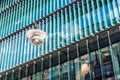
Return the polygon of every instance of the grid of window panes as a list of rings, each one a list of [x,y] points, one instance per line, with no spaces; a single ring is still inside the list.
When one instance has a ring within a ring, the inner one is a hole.
[[[61,63],[60,63],[62,60],[61,55],[60,57],[61,52],[58,53],[58,62],[59,64],[57,65],[44,70],[43,71],[43,67],[44,61],[41,61],[38,66],[39,66],[38,68],[36,64],[31,65],[33,66],[32,68],[34,69],[29,69],[29,65],[27,66],[26,67],[24,71],[26,72],[24,74],[22,69],[19,69],[18,73],[17,74],[13,72],[12,74],[8,74],[0,79],[3,80],[12,80],[10,79],[19,80],[105,80],[119,80],[120,78],[120,42],[118,43],[117,43],[110,45],[107,47],[100,49],[99,49],[96,51],[91,52],[87,51],[87,53],[81,54],[79,57],[80,51],[79,53],[80,48],[78,46],[80,45],[76,45],[76,47],[74,47],[76,53],[74,54],[78,55],[77,58],[70,60],[69,59],[71,53],[73,54],[70,50],[74,48],[67,48],[66,51],[68,53],[63,53],[67,55],[67,62]],[[52,65],[50,64],[54,63],[54,59],[53,62],[50,57],[49,64],[46,65]],[[37,72],[36,71],[39,67],[41,71]],[[33,74],[28,75],[29,72],[33,72]],[[22,75],[27,75],[24,77],[22,77]],[[19,79],[16,78],[17,75]],[[99,42],[98,43],[99,45]]]
[[[40,29],[46,32],[48,36],[47,37],[44,42],[41,46],[34,46],[30,44],[26,36],[26,31],[28,31],[28,29],[23,30],[5,39],[0,42],[0,62],[1,66],[0,67],[0,71],[4,71],[19,65],[28,61],[49,53],[50,52],[54,51],[72,43],[74,43],[74,42],[94,34],[95,33],[100,31],[117,24],[118,22],[119,24],[120,12],[119,14],[120,8],[120,6],[118,6],[120,2],[119,0],[108,0],[110,1],[104,0],[100,0],[86,1],[88,0],[80,2],[78,0],[77,4],[73,4],[73,5],[68,7],[63,10],[62,10],[56,14],[52,14],[54,15],[48,17],[40,22],[39,23],[39,29]],[[15,15],[17,16],[15,17],[14,14],[16,11],[14,11],[14,9],[21,8],[22,9],[21,7],[19,7],[15,8],[14,7],[11,14],[6,14],[8,13],[3,14],[7,17],[1,16],[3,18],[2,22],[0,22],[1,25],[2,23],[2,29],[1,27],[0,31],[2,35],[3,36],[16,30],[20,30],[19,29],[20,24],[18,23],[16,27],[15,26],[13,23],[15,23],[15,21],[11,21],[16,19],[18,22],[21,17],[22,22],[22,26],[24,23],[24,26],[27,25],[26,22],[30,22],[30,19],[26,18],[25,17],[29,17],[26,15],[25,14],[23,19],[20,15],[21,14],[22,10],[18,10],[19,16]],[[34,12],[33,10],[32,16],[36,17]],[[13,18],[7,18],[8,15],[12,15],[11,17]],[[35,28],[34,27],[34,25],[32,25],[29,29]],[[27,6],[24,9],[25,10],[31,6]],[[27,19],[25,22],[24,19]],[[7,23],[4,21],[7,20]],[[22,4],[26,5],[25,3]],[[17,17],[19,17],[20,18],[16,18]],[[14,27],[14,28],[12,27],[13,25]],[[8,58],[9,60],[9,61],[7,60]],[[30,8],[33,9],[35,8]],[[32,1],[34,0],[30,0]],[[4,27],[3,25],[4,23]]]

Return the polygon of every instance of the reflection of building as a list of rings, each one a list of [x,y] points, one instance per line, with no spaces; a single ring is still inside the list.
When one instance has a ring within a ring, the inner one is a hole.
[[[0,3],[0,70],[1,80],[82,80],[86,79],[86,80],[90,79],[92,80],[103,79],[119,80],[120,70],[120,26],[120,1],[118,0],[60,0],[5,0],[1,0]],[[40,29],[46,32],[48,36],[44,42],[41,46],[34,46],[30,44],[25,34],[30,29],[34,29],[35,27],[34,23],[38,23],[39,29]],[[85,67],[85,61],[88,61],[89,68],[84,74],[84,70],[81,69]],[[85,77],[85,73],[89,74]]]

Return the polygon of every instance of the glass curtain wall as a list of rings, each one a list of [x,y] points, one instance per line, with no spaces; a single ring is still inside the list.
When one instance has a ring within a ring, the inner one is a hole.
[[[85,44],[86,47],[88,51],[83,54],[80,53],[80,49],[82,49],[78,47],[81,45],[76,44],[75,51],[74,53],[72,50],[70,50],[74,48],[67,48],[65,52],[64,50],[65,53],[58,51],[58,65],[50,67],[50,68],[43,70],[43,64],[45,64],[43,58],[40,62],[39,65],[36,65],[36,63],[32,64],[33,68],[32,70],[29,69],[29,65],[26,65],[25,72],[21,74],[21,70],[22,71],[20,68],[17,74],[19,74],[20,75],[16,75],[17,76],[19,76],[19,79],[14,79],[15,77],[15,74],[15,73],[8,76],[8,74],[2,78],[0,79],[3,80],[8,80],[12,78],[13,77],[14,80],[96,80],[119,80],[120,78],[120,42],[118,43],[117,43],[110,45],[109,46],[104,48],[99,48],[98,46],[98,50],[91,52],[89,52],[89,45]],[[63,58],[63,55],[61,58],[61,54],[67,55],[66,56],[65,58],[68,60],[65,62],[61,63]],[[71,54],[78,55],[76,56],[78,57],[71,60],[68,59],[71,57]],[[49,60],[49,64],[47,65],[51,65],[52,61],[51,60],[52,55],[51,57],[50,55]],[[36,72],[36,68],[42,68],[39,70],[41,70],[40,72]],[[26,75],[30,72],[34,72],[32,73],[34,74]],[[22,77],[22,74],[24,74],[27,76],[23,77]],[[110,50],[113,50],[112,55]],[[42,67],[37,67],[40,65]],[[99,40],[97,43],[99,44]],[[113,64],[115,63],[116,65]],[[110,48],[111,45],[111,49]]]
[[[21,31],[15,34],[10,37],[5,39],[0,42],[0,58],[2,59],[0,62],[1,62],[0,71],[4,71],[19,65],[28,61],[49,53],[56,50],[66,46],[66,45],[70,45],[70,44],[89,36],[95,34],[93,33],[99,32],[118,23],[119,23],[119,9],[118,5],[117,0],[102,1],[102,0],[98,2],[98,0],[96,1],[85,1],[79,2],[78,0],[77,4],[73,4],[73,5],[60,11],[53,15],[46,18],[38,23],[40,29],[46,32],[48,36],[47,37],[42,45],[36,47],[30,44],[29,41],[26,36],[26,31],[30,30],[29,29],[33,29],[35,25],[30,26],[29,28]],[[10,33],[16,30],[14,29],[20,29],[17,27],[15,28],[11,27],[15,24],[12,24],[16,22],[12,21],[14,22],[11,21],[19,18],[15,18],[14,14],[10,15],[11,14],[6,15],[5,16],[6,12],[4,13],[5,17],[0,16],[3,18],[1,25],[6,24],[6,30],[4,26],[2,26],[1,32],[2,36],[6,35],[8,33],[5,31],[9,31],[9,33]],[[19,16],[17,16],[21,18],[21,20],[27,19],[22,25],[25,25],[30,19],[24,18],[26,17],[20,17],[20,13],[16,13],[16,11],[15,11],[17,8],[13,8],[12,11],[14,13],[19,14]],[[27,17],[26,15],[28,15],[22,12],[23,8],[19,7],[18,8],[22,10],[17,10],[22,14]],[[28,6],[24,3],[23,3],[20,5],[24,4],[24,12],[26,11],[27,7]],[[29,14],[35,15],[37,13],[33,12]],[[7,22],[11,24],[8,25],[5,21],[11,19]],[[8,16],[9,15],[13,18],[7,18]],[[6,50],[4,48],[6,47],[10,47]],[[30,10],[33,9],[30,5],[29,7],[31,7]],[[5,65],[3,62],[4,60],[6,63]],[[10,58],[10,59],[8,62],[7,59]],[[32,5],[32,2],[33,0],[30,1]],[[109,7],[111,6],[112,8]],[[22,24],[18,25],[19,26]]]
[[[5,37],[11,34],[12,34],[17,31],[27,26],[40,19],[61,8],[75,1],[76,0],[64,0],[66,1],[58,0],[25,0],[23,1],[18,4],[15,5],[17,6],[14,6],[7,10],[2,13],[1,12],[0,19],[1,21],[0,22],[2,22],[0,26],[1,33],[0,34],[0,39]],[[12,0],[6,1],[8,0],[4,0],[0,2],[1,4],[0,3],[1,7],[7,8],[5,7],[9,6],[7,5],[9,2],[9,5],[14,2],[16,2]]]

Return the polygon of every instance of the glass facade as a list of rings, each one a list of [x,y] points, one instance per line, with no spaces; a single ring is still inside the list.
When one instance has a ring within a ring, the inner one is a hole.
[[[42,56],[47,55],[50,53],[63,48],[76,42],[84,39],[90,36],[112,27],[120,23],[120,1],[118,0],[81,0],[83,1],[75,0],[12,0],[6,1],[8,0],[2,0],[4,1],[0,1],[0,72],[6,71],[30,61]],[[63,58],[61,58],[61,52],[59,52],[58,59],[57,58],[59,65],[53,66],[51,65],[55,62],[51,60],[51,56],[49,59],[49,68],[45,69],[43,65],[45,64],[44,61],[40,63],[41,69],[40,67],[40,72],[36,71],[36,65],[32,65],[33,69],[31,75],[29,70],[29,66],[28,65],[25,69],[26,73],[22,73],[21,68],[17,73],[19,77],[15,78],[17,79],[28,80],[64,80],[79,80],[83,79],[87,80],[106,79],[118,80],[120,79],[119,74],[120,76],[120,69],[119,45],[120,43],[112,44],[111,45],[111,41],[108,36],[108,38],[109,46],[105,48],[100,49],[99,41],[97,41],[98,49],[92,52],[89,51],[89,45],[87,40],[86,43],[86,51],[85,53],[80,55],[79,48],[78,46],[75,47],[75,51],[77,58],[70,60],[69,61],[71,54],[72,54],[71,49],[67,48],[66,50],[66,54],[63,55],[68,55],[64,58],[67,60],[65,63]],[[35,27],[36,26],[32,23],[36,23],[37,22],[39,29],[45,31],[48,35],[43,44],[39,46],[34,46],[29,43],[29,41],[26,36],[26,32],[30,29],[34,29]],[[7,75],[3,77],[3,80],[10,80],[10,79],[14,80],[15,76],[16,76],[14,72],[9,76]]]
[[[40,46],[35,47],[29,44],[29,42],[26,36],[26,31],[30,30],[29,29],[33,29],[35,25],[31,25],[29,28],[24,29],[20,31],[19,30],[31,23],[34,22],[39,19],[46,16],[47,15],[66,5],[71,2],[73,2],[70,0],[61,2],[60,0],[57,2],[59,3],[63,3],[63,6],[59,4],[60,6],[58,8],[55,6],[58,6],[56,2],[51,0],[52,2],[50,3],[46,0],[45,1],[47,2],[45,2],[41,0],[27,0],[19,4],[19,6],[13,7],[7,11],[1,14],[0,18],[1,34],[0,33],[1,38],[3,38],[11,34],[17,30],[19,31],[18,33],[14,34],[8,38],[6,38],[0,42],[1,50],[0,48],[1,53],[0,56],[2,59],[0,62],[1,63],[0,70],[0,71],[4,71],[19,65],[28,61],[49,53],[66,46],[67,45],[69,45],[74,42],[99,32],[115,25],[120,22],[119,21],[119,14],[120,16],[119,10],[120,8],[118,3],[120,3],[119,0],[111,0],[107,1],[102,0],[98,1],[94,0],[90,1],[77,1],[71,5],[53,14],[46,18],[41,20],[38,24],[40,29],[46,32],[48,36],[45,40],[45,42]],[[48,11],[48,7],[52,8],[52,11]],[[47,4],[45,4],[39,5],[43,2]],[[40,10],[38,10],[40,6],[42,6]],[[55,3],[54,6],[50,4]],[[35,4],[30,6],[27,6],[31,4]],[[10,58],[9,62],[7,59]],[[22,13],[25,12],[26,14]],[[31,16],[32,20],[30,18]],[[15,22],[18,21],[18,23]],[[38,5],[36,4],[39,3]],[[42,14],[40,13],[43,12]],[[5,48],[8,47],[7,49]],[[5,62],[6,64],[3,63]]]
[[[89,51],[90,48],[88,48],[86,52],[81,54],[81,48],[82,48],[80,44],[76,44],[73,48],[73,46],[67,48],[63,51],[58,51],[57,55],[57,59],[52,59],[53,56],[48,56],[48,61],[49,59],[48,65],[45,61],[44,63],[44,59],[41,59],[41,61],[35,62],[31,65],[26,65],[26,67],[24,69],[20,68],[16,72],[16,74],[13,70],[12,73],[8,74],[7,74],[0,79],[3,80],[12,80],[13,77],[13,80],[119,80],[120,78],[120,42],[118,42],[116,43],[103,48],[98,48],[97,50],[90,52]],[[76,55],[76,58],[72,59],[70,59],[72,54]],[[87,47],[87,41],[84,42],[86,49],[89,45]],[[46,65],[50,66],[46,69],[44,69],[45,65]],[[53,66],[50,65],[52,65],[56,62],[57,61],[57,65]],[[98,45],[101,42],[96,39]],[[63,60],[67,59],[66,60],[66,61]],[[39,69],[40,71],[37,70]],[[53,60],[57,60],[55,61]]]

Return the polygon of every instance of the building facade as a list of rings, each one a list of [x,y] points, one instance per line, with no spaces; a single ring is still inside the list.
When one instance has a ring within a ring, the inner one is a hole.
[[[120,26],[120,0],[1,0],[0,3],[0,80],[120,80]],[[39,46],[34,46],[30,44],[28,39],[26,36],[26,32],[31,29],[35,29],[36,26],[41,30],[45,31],[47,33],[47,37],[44,42],[44,43]]]

